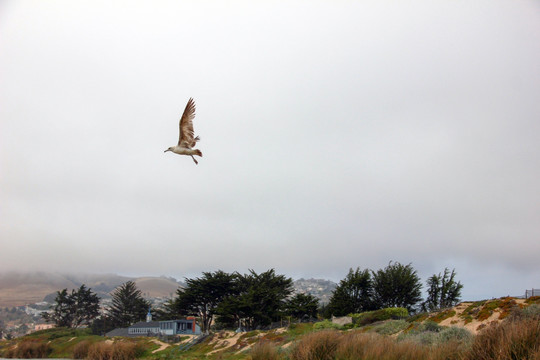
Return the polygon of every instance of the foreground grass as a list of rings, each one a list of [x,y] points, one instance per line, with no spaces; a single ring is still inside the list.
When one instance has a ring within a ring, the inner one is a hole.
[[[238,360],[242,359],[259,360],[394,360],[481,360],[496,359],[500,360],[531,359],[540,359],[540,317],[516,317],[499,324],[489,327],[476,336],[461,328],[440,326],[432,321],[409,328],[407,332],[401,331],[401,336],[383,335],[388,333],[397,335],[396,330],[406,328],[407,323],[400,320],[392,320],[377,324],[366,331],[360,328],[348,331],[343,331],[332,329],[315,330],[312,326],[304,326],[299,334],[297,329],[275,336],[266,337],[256,332],[246,336],[245,342],[255,344],[245,351],[234,347],[206,356],[210,341],[182,354],[181,358],[190,360],[203,359]],[[179,358],[169,354],[171,359]],[[257,342],[252,339],[258,337]]]
[[[0,349],[0,357],[11,358],[63,358],[80,359],[103,360],[119,360],[141,358],[150,355],[152,350],[157,349],[157,345],[146,338],[136,339],[121,339],[114,341],[106,341],[106,339],[100,336],[92,335],[89,329],[70,329],[58,328],[39,331],[13,341],[2,343]]]
[[[437,341],[432,341],[427,344],[409,339],[398,341],[391,337],[378,334],[358,331],[343,332],[332,330],[325,330],[309,334],[300,339],[289,351],[285,352],[270,344],[261,344],[251,350],[250,359],[257,360],[308,360],[319,359],[324,360],[428,360],[491,360],[540,359],[540,319],[515,319],[489,328],[474,338],[470,337],[463,339],[460,331],[455,332],[455,336],[439,337]],[[446,331],[454,332],[448,328],[440,332],[441,335]]]

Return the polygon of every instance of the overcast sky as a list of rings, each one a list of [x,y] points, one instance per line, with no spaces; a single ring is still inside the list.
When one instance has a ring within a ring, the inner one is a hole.
[[[0,271],[41,270],[173,276],[179,279],[200,275],[202,271],[264,271],[271,268],[292,278],[313,277],[340,281],[352,266],[377,270],[392,261],[411,263],[423,280],[447,267],[456,269],[465,301],[525,293],[525,288],[540,287],[540,4],[537,0],[367,1],[3,1],[0,5]],[[178,142],[178,121],[190,96],[196,101],[195,133],[203,139],[196,145],[204,154],[197,166],[190,158],[163,151]]]

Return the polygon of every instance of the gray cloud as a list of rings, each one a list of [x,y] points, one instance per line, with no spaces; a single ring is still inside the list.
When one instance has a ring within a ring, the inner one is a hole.
[[[419,1],[403,5],[387,2],[290,2],[286,3],[150,2],[3,2],[0,21],[0,66],[3,73],[0,85],[0,199],[0,270],[45,269],[148,275],[192,276],[211,269],[238,271],[275,269],[290,276],[343,278],[350,267],[379,269],[391,260],[414,264],[423,278],[453,266],[465,285],[464,297],[474,298],[520,294],[538,278],[540,192],[539,129],[540,60],[538,4],[532,1],[513,2],[500,0],[469,3]],[[162,151],[177,142],[177,121],[190,95],[197,103],[196,129],[204,156],[199,164]]]

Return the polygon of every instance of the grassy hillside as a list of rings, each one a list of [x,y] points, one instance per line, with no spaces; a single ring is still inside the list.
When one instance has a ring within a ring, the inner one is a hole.
[[[464,303],[457,306],[463,310],[448,309],[437,313],[421,314],[401,319],[377,320],[392,311],[356,315],[357,324],[341,327],[328,321],[311,324],[293,324],[287,328],[282,328],[269,331],[253,331],[245,333],[236,333],[232,331],[222,331],[211,335],[202,342],[184,351],[180,347],[191,339],[184,336],[179,343],[167,344],[161,343],[155,339],[143,337],[135,339],[117,338],[110,339],[91,335],[85,330],[76,330],[59,329],[43,331],[9,342],[0,342],[0,356],[42,356],[72,358],[105,359],[161,359],[284,360],[338,359],[342,360],[383,359],[435,360],[440,359],[484,360],[493,359],[540,359],[540,298],[532,298],[525,302],[511,297],[474,303]],[[479,322],[476,334],[460,325],[459,321],[470,323]]]

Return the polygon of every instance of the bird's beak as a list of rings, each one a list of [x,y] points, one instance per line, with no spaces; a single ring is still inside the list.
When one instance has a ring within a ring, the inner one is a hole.
[[[164,152],[170,151],[170,149],[166,149]]]

